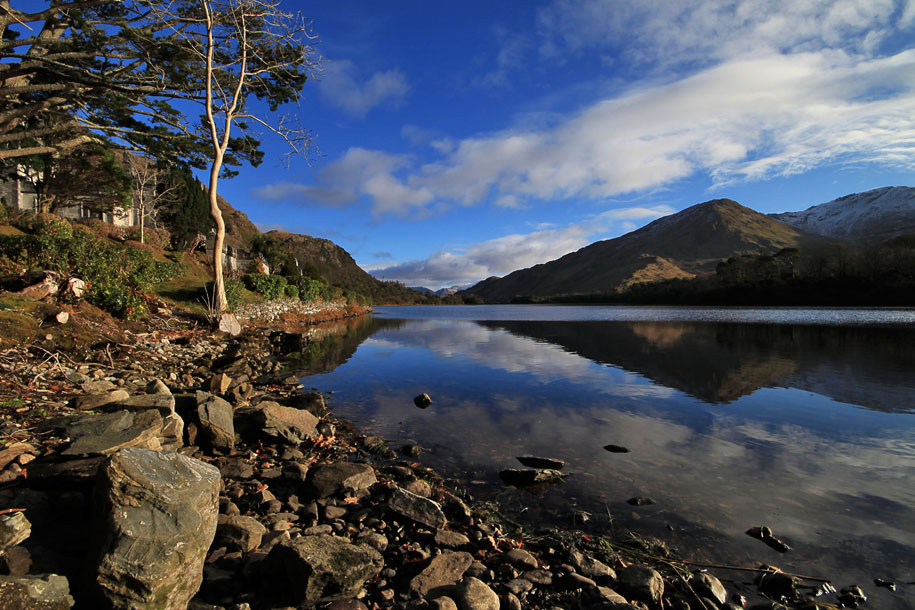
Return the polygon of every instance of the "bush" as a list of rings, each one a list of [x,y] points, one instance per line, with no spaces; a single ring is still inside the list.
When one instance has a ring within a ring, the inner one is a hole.
[[[297,286],[293,284],[287,284],[284,289],[284,293],[286,297],[295,298],[299,298],[299,290]]]
[[[257,273],[252,273],[243,277],[246,286],[250,289],[260,294],[267,300],[276,300],[283,296],[285,288],[288,282],[285,277],[276,275],[269,275]]]
[[[9,220],[9,212],[4,198],[4,201],[0,202],[0,223],[7,223]]]
[[[173,263],[156,261],[149,252],[135,249],[100,238],[89,228],[82,226],[74,227],[62,219],[48,216],[34,218],[35,231],[31,235],[3,237],[0,241],[0,250],[14,262],[26,263],[27,267],[60,272],[65,280],[70,276],[79,277],[88,283],[87,300],[112,313],[124,317],[139,317],[144,313],[143,302],[139,292],[176,276],[181,267]]]

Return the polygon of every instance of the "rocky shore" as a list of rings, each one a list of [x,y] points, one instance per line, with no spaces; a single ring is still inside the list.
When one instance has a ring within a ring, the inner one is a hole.
[[[523,608],[648,609],[828,608],[864,603],[859,591],[835,591],[768,567],[742,572],[701,570],[667,557],[575,531],[555,529],[524,535],[500,521],[497,506],[475,504],[470,496],[421,464],[421,450],[417,445],[391,446],[383,439],[362,434],[330,413],[325,395],[303,389],[288,357],[303,352],[309,338],[298,332],[256,330],[232,337],[170,318],[120,342],[102,341],[79,353],[56,352],[43,343],[22,344],[0,352],[0,569],[0,608],[44,609],[97,608],[232,610],[280,608],[490,610]],[[828,593],[829,603],[816,601],[817,593]]]

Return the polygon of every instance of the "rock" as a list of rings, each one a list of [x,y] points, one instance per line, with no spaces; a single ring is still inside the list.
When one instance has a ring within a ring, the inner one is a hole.
[[[419,458],[422,452],[422,449],[420,445],[416,443],[409,443],[401,446],[401,452],[405,455],[409,457],[415,458]]]
[[[550,586],[552,583],[552,574],[548,570],[538,569],[532,569],[526,571],[521,574],[521,578],[525,579],[534,584],[544,586]]]
[[[228,313],[224,313],[219,316],[217,327],[219,331],[224,332],[234,337],[240,335],[242,329],[239,320],[234,314]]]
[[[90,394],[74,398],[72,402],[73,408],[84,411],[96,409],[116,404],[127,400],[130,396],[126,391],[119,389],[108,392],[96,394]]]
[[[403,484],[402,488],[409,492],[422,497],[431,497],[432,493],[431,485],[426,481],[422,479],[413,479]]]
[[[347,600],[340,600],[333,602],[324,609],[326,610],[369,610],[367,606],[361,602],[355,599],[349,599]]]
[[[324,601],[353,598],[366,580],[375,577],[383,568],[383,558],[380,553],[365,545],[354,544],[344,538],[328,535],[302,536],[302,537],[275,545],[265,560],[266,571],[283,577],[282,590],[290,595],[299,606],[308,606]]]
[[[504,554],[503,559],[512,566],[521,570],[531,569],[535,569],[538,567],[538,563],[535,557],[528,552],[522,549],[513,549]]]
[[[435,544],[448,548],[457,548],[469,544],[469,538],[462,533],[447,530],[437,529],[434,538]]]
[[[73,606],[74,601],[69,592],[69,581],[63,576],[52,574],[44,575],[14,576],[0,576],[0,608],[15,610],[67,610]]]
[[[27,443],[18,442],[11,444],[0,451],[0,470],[4,469],[8,465],[22,455],[35,451],[35,447]]]
[[[0,556],[0,560],[2,560],[2,565],[8,574],[14,576],[25,576],[30,572],[32,561],[31,554],[24,546],[16,546],[8,550]]]
[[[95,489],[95,519],[93,535],[94,580],[98,594],[109,605],[119,608],[146,608],[160,610],[184,609],[201,584],[204,559],[216,532],[220,478],[218,469],[200,461],[174,453],[165,453],[129,447],[114,454],[100,470]]]
[[[445,527],[447,520],[439,504],[429,499],[418,496],[400,488],[394,487],[388,502],[388,507],[400,514],[426,526],[440,529]]]
[[[790,546],[774,536],[771,529],[766,526],[758,526],[750,528],[746,532],[746,534],[754,538],[761,540],[771,548],[781,553],[784,553],[790,550]]]
[[[160,379],[154,379],[147,385],[146,390],[147,394],[166,395],[172,395],[172,393],[168,386]],[[174,407],[174,401],[173,403],[173,409]]]
[[[116,404],[120,408],[135,411],[150,409],[157,409],[163,417],[175,414],[175,397],[169,393],[155,393],[151,394],[133,396]]]
[[[628,453],[631,451],[627,448],[622,446],[612,444],[608,444],[603,447],[606,451],[613,453]]]
[[[500,477],[505,484],[517,487],[529,487],[537,485],[548,485],[562,481],[563,475],[559,471],[551,469],[505,469],[500,472]]]
[[[295,393],[283,401],[285,405],[293,408],[306,410],[319,419],[327,414],[326,402],[324,396],[318,392]]]
[[[428,408],[432,404],[432,400],[430,396],[426,393],[422,393],[414,398],[413,402],[418,408],[423,409]]]
[[[199,431],[200,437],[206,445],[215,450],[224,453],[230,453],[234,449],[235,433],[233,419],[233,408],[228,402],[216,396],[202,392],[197,392],[197,413],[199,424]]]
[[[520,601],[517,596],[510,592],[507,592],[502,601],[502,610],[522,610],[522,606]]]
[[[455,599],[462,610],[500,610],[500,602],[497,594],[487,585],[478,579],[473,577],[467,577],[460,582],[455,589]]]
[[[340,462],[334,463],[317,465],[307,471],[306,484],[312,494],[319,498],[323,498],[347,491],[357,492],[368,488],[376,482],[375,472],[371,465],[351,462]]]
[[[93,481],[101,464],[106,459],[102,456],[92,456],[94,457],[72,459],[61,461],[36,461],[29,465],[28,478],[30,486],[38,488],[49,488],[58,489],[62,487],[79,486]]]
[[[272,401],[265,401],[256,406],[258,419],[262,432],[267,435],[287,442],[291,444],[297,444],[313,436],[318,419],[307,411],[282,406]]]
[[[59,274],[51,272],[45,272],[43,277],[39,282],[26,287],[16,293],[29,299],[40,300],[59,292]]]
[[[533,583],[523,578],[515,578],[506,583],[505,586],[511,593],[517,596],[520,596],[529,591],[534,587]]]
[[[564,466],[564,461],[556,459],[531,456],[518,456],[516,459],[523,465],[530,468],[543,469],[548,469],[561,470]]]
[[[577,550],[573,550],[570,554],[569,559],[571,564],[580,574],[593,579],[598,579],[605,578],[613,580],[617,578],[615,571],[611,567],[596,559]]]
[[[649,567],[638,565],[630,565],[619,572],[619,583],[622,589],[631,597],[650,604],[658,604],[664,592],[664,582],[659,572]]]
[[[109,414],[74,416],[65,423],[65,431],[72,441],[70,446],[61,455],[107,455],[124,448],[135,447],[157,450],[161,450],[165,423],[157,410],[147,410],[136,413],[121,411]]]
[[[719,605],[725,604],[727,600],[727,592],[720,580],[710,574],[703,572],[696,572],[690,579],[689,584],[699,595],[711,598],[717,601]]]
[[[783,573],[775,567],[763,565],[759,567],[772,570],[759,574],[755,580],[760,592],[775,598],[794,598],[797,593],[798,580],[794,577]]]
[[[55,315],[55,319],[59,324],[63,325],[68,323],[70,316],[69,312],[64,311],[60,311]]]
[[[634,497],[627,500],[627,503],[634,506],[643,506],[654,505],[656,502],[652,499],[648,497],[642,496],[637,496],[639,497]]]
[[[839,593],[838,599],[844,607],[853,608],[857,608],[866,602],[867,598],[863,591],[859,586],[853,585],[842,589]]]
[[[0,515],[0,555],[26,540],[31,535],[31,524],[26,517],[24,512],[14,512],[3,515]]]
[[[446,552],[433,558],[429,564],[417,575],[410,582],[409,587],[412,592],[424,597],[428,596],[430,592],[437,588],[454,586],[460,580],[473,561],[473,557],[469,553],[463,552]]]
[[[428,607],[432,610],[458,610],[458,606],[454,600],[446,596],[442,596],[428,602]]]
[[[239,550],[243,553],[248,553],[255,550],[260,546],[263,536],[267,533],[267,529],[256,519],[246,516],[234,515],[228,517],[216,527],[216,540],[218,546],[225,546]]]
[[[602,601],[614,604],[628,604],[628,601],[621,595],[612,589],[611,588],[598,586],[596,590],[597,595]]]
[[[224,373],[219,373],[212,376],[208,381],[206,385],[209,392],[219,395],[224,395],[228,390],[232,383],[232,378]]]
[[[84,296],[86,289],[86,283],[81,279],[72,277],[68,279],[67,286],[65,290],[65,295],[72,295],[75,299],[80,299]]]

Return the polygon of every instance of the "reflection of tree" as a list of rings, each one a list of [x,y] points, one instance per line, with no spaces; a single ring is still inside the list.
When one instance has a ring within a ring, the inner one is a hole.
[[[302,352],[292,355],[290,364],[298,369],[302,375],[312,375],[330,372],[348,361],[361,343],[377,332],[390,328],[399,328],[407,323],[403,320],[394,320],[364,316],[320,324],[311,328],[307,334],[309,340]]]
[[[642,375],[661,385],[679,390],[710,403],[728,403],[764,387],[782,386],[806,389],[846,402],[884,411],[912,411],[915,382],[910,373],[915,367],[915,330],[857,327],[703,323],[548,322],[504,321],[500,322],[478,322],[483,326],[551,343],[596,362],[614,365]]]

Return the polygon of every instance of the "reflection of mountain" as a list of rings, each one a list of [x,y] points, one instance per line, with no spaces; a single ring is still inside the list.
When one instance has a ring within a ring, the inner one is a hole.
[[[791,387],[811,391],[839,401],[888,412],[915,411],[915,379],[911,374],[915,367],[915,330],[850,327],[665,322],[661,323],[616,323],[585,321],[549,322],[502,321],[478,323],[488,328],[506,330],[514,334],[553,344],[596,362],[617,366],[640,374],[659,384],[679,390],[709,403],[727,403],[764,387]]]
[[[406,323],[401,320],[393,320],[368,316],[357,317],[314,326],[306,334],[309,340],[302,353],[293,357],[294,364],[302,375],[310,375],[329,372],[348,361],[361,343],[378,331],[388,328],[400,328]]]

